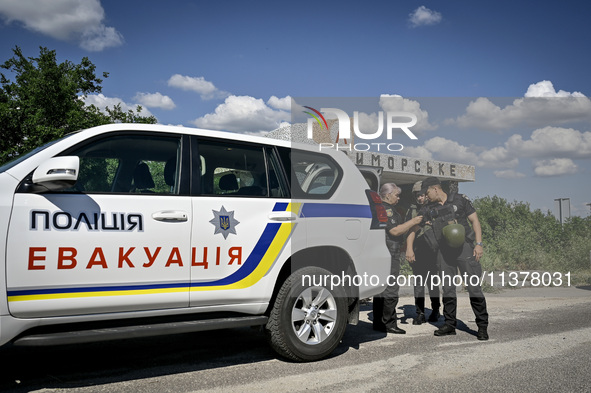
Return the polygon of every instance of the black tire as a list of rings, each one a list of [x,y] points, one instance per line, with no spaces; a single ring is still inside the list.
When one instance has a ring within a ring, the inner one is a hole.
[[[281,355],[291,360],[302,362],[318,360],[327,356],[338,346],[344,334],[348,319],[348,301],[346,293],[342,287],[330,288],[330,279],[322,285],[318,286],[312,285],[307,280],[303,286],[302,276],[317,277],[312,283],[320,283],[319,277],[330,277],[331,273],[327,270],[316,267],[306,267],[298,270],[290,275],[282,285],[278,293],[269,318],[266,328],[268,339],[273,349]]]

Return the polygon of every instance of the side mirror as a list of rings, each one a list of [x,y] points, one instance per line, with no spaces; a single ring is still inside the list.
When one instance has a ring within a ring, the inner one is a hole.
[[[75,184],[78,178],[79,168],[79,156],[65,156],[63,157],[54,157],[42,163],[33,173],[32,180],[34,184],[42,186],[51,191],[56,191],[71,187]]]

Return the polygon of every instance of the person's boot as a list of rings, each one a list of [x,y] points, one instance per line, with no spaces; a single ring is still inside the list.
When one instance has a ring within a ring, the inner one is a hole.
[[[440,313],[438,307],[437,309],[433,309],[428,319],[428,322],[434,323],[437,322],[440,316]]]
[[[402,329],[397,326],[397,323],[393,323],[395,324],[390,327],[386,327],[388,328],[386,329],[388,333],[399,334],[406,334],[406,331]]]
[[[489,339],[489,337],[487,332],[487,328],[488,327],[482,326],[478,328],[477,338],[478,340],[485,341]]]
[[[456,335],[456,329],[450,325],[446,324],[443,325],[443,326],[434,332],[435,337],[436,336],[439,336]]]
[[[421,324],[426,322],[425,315],[424,313],[419,313],[413,320],[412,324],[415,325],[421,325]]]

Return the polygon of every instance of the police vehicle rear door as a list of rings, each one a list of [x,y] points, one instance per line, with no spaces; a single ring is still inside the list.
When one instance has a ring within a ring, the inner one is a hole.
[[[298,210],[290,203],[287,183],[282,174],[282,169],[273,146],[255,143],[210,139],[202,137],[195,141],[194,168],[199,168],[199,182],[194,190],[193,207],[193,224],[191,278],[191,306],[261,303],[270,295],[274,282],[269,273],[275,264],[285,259],[292,236],[298,225]]]
[[[381,176],[383,172],[383,167],[376,167],[364,165],[356,165],[357,167],[368,184],[369,187],[372,191],[379,192]]]
[[[188,286],[190,257],[191,201],[188,195],[188,155],[184,148],[188,145],[181,134],[141,132],[125,133],[115,132],[95,137],[64,151],[59,155],[80,157],[80,169],[77,182],[72,188],[54,192],[30,192],[26,185],[30,180],[24,180],[14,196],[14,206],[9,229],[7,252],[7,284],[9,308],[12,315],[19,317],[37,317],[185,307],[189,304]]]

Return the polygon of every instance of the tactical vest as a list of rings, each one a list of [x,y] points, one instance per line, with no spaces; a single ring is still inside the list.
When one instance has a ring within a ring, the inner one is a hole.
[[[443,228],[448,225],[456,223],[455,212],[453,203],[440,205],[442,204],[437,203],[437,204],[430,206],[425,218],[425,220],[430,221],[432,225],[433,229],[433,233],[435,240],[437,244],[442,244],[441,242],[443,234]],[[448,200],[451,201],[455,196],[454,192],[448,195]]]
[[[414,247],[428,247],[431,251],[436,252],[438,248],[438,243],[433,232],[432,225],[426,224],[420,226],[419,230],[417,231],[414,243]],[[407,214],[406,221],[410,220],[418,215],[418,210],[419,210],[415,204],[412,204],[409,209],[409,213]],[[408,235],[408,231],[405,235],[405,240]]]

